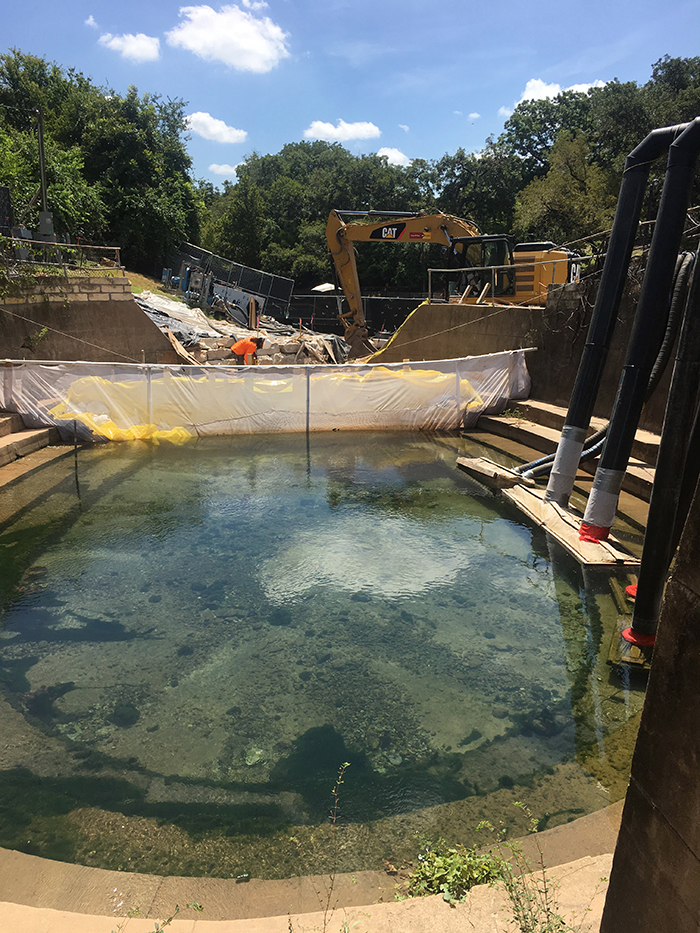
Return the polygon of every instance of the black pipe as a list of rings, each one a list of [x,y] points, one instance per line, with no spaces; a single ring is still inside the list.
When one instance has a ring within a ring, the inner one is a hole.
[[[591,419],[624,287],[642,207],[644,193],[652,163],[667,151],[675,139],[687,128],[688,124],[680,124],[675,126],[654,130],[630,153],[626,160],[610,240],[588,333],[572,394],[565,424],[587,430]]]
[[[685,524],[700,478],[700,399],[699,399],[696,412],[695,419],[689,440],[686,455],[686,461],[682,479],[677,513],[675,519],[671,541],[671,554],[674,555],[678,547]]]
[[[574,484],[576,469],[593,412],[619,307],[627,276],[627,272],[637,229],[649,172],[653,161],[669,148],[674,139],[684,130],[687,123],[652,131],[629,155],[626,160],[612,230],[595,305],[550,478],[544,498],[566,507]]]
[[[700,382],[700,263],[696,261],[681,330],[666,408],[650,503],[632,623],[632,631],[650,635],[656,631],[666,578],[677,540],[674,530],[685,522],[678,512],[683,483],[692,482],[697,465],[689,463],[688,452],[697,410],[698,386]],[[684,476],[686,462],[690,471],[688,477]]]
[[[668,314],[664,338],[651,373],[645,397],[645,403],[650,399],[666,369],[682,321],[687,292],[688,279],[693,268],[695,254],[691,252],[679,253],[675,266],[671,301]],[[551,453],[528,463],[514,467],[513,471],[531,478],[546,475],[550,470],[557,453]],[[604,443],[609,424],[605,426],[586,439],[578,462],[583,462],[598,455]]]
[[[694,120],[670,146],[667,169],[661,201],[650,249],[649,258],[619,386],[609,430],[599,469],[617,472],[626,470],[653,365],[659,353],[666,326],[666,316],[659,313],[659,308],[667,307],[677,254],[682,236],[696,161],[700,147],[700,117]]]

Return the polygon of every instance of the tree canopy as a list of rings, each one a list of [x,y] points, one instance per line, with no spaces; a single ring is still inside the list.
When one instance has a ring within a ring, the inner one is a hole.
[[[378,154],[355,156],[335,142],[290,142],[276,154],[249,153],[221,189],[193,179],[186,143],[185,103],[129,88],[125,96],[98,86],[80,73],[17,50],[0,56],[0,184],[10,186],[13,202],[27,225],[36,225],[38,170],[37,113],[43,114],[49,204],[58,231],[96,242],[121,246],[128,267],[156,272],[180,240],[189,240],[233,260],[295,279],[298,291],[327,279],[330,270],[324,232],[330,209],[446,212],[472,220],[486,233],[510,233],[521,239],[550,239],[562,245],[610,225],[625,157],[653,128],[690,121],[700,114],[700,58],[660,58],[645,85],[615,79],[586,93],[566,90],[552,99],[523,101],[517,106],[498,137],[490,137],[479,152],[455,151],[433,160],[418,159],[399,167]],[[425,266],[441,264],[435,248],[421,245],[406,249],[382,243],[357,252],[363,284],[373,289],[391,286],[422,287]],[[658,207],[665,159],[652,169],[645,215],[651,219]],[[700,203],[700,186],[697,174],[692,203]]]
[[[10,188],[14,205],[24,211],[24,225],[36,226],[37,205],[28,207],[39,183],[38,118],[40,110],[44,128],[48,204],[57,230],[90,241],[120,245],[127,265],[152,271],[182,239],[197,239],[199,227],[196,191],[190,176],[191,160],[185,147],[185,104],[182,100],[164,101],[157,95],[140,95],[134,86],[123,96],[95,85],[81,74],[16,50],[0,56],[0,181]]]

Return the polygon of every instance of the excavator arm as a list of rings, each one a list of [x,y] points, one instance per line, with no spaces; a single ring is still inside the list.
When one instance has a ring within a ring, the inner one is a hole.
[[[454,238],[478,236],[480,232],[476,224],[445,214],[427,214],[372,211],[368,212],[331,210],[326,229],[327,240],[339,284],[343,291],[349,308],[345,311],[339,310],[339,318],[343,322],[345,333],[344,337],[351,347],[349,358],[355,358],[373,350],[367,343],[367,332],[353,244],[359,242],[434,243],[452,248]],[[367,217],[370,222],[347,222],[342,218],[349,215]],[[371,218],[383,218],[378,221]]]

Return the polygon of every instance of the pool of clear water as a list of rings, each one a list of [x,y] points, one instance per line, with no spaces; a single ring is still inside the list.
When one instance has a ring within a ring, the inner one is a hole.
[[[43,470],[30,505],[6,489],[0,531],[2,614],[0,618],[0,845],[88,864],[170,873],[279,877],[334,867],[357,870],[412,856],[416,833],[470,843],[480,818],[511,823],[514,799],[525,799],[544,827],[602,806],[624,793],[643,687],[606,664],[616,617],[605,572],[586,573],[516,509],[455,470],[456,455],[481,450],[458,438],[400,434],[333,434],[210,439],[180,447],[123,444],[84,450]],[[336,823],[328,819],[336,775],[347,761]]]

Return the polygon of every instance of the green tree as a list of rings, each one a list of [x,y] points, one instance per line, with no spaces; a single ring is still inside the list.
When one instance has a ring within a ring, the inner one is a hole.
[[[235,261],[254,268],[260,268],[264,243],[265,201],[261,192],[257,185],[245,175],[224,197],[224,204],[220,205],[217,218],[207,228],[204,244],[206,248]]]
[[[700,57],[686,58],[672,58],[667,55],[657,61],[652,67],[652,75],[650,81],[645,84],[643,90],[646,107],[652,121],[655,125],[662,126],[691,121],[700,115]]]
[[[440,186],[437,197],[438,206],[444,211],[474,221],[484,233],[511,232],[513,225],[516,195],[523,185],[523,160],[489,137],[485,148],[479,153],[468,154],[461,148],[452,156],[446,155],[436,163],[436,174]]]
[[[81,74],[14,49],[0,57],[0,126],[7,139],[12,138],[18,156],[11,166],[4,157],[4,176],[11,188],[14,203],[20,211],[29,204],[40,179],[36,151],[37,109],[42,108],[47,172],[47,198],[57,232],[83,236],[122,247],[122,255],[131,268],[154,272],[180,240],[198,238],[199,213],[196,193],[189,174],[191,161],[185,146],[184,101],[163,101],[157,94],[140,96],[133,86],[124,97],[96,86]],[[36,224],[36,206],[27,216],[27,223]]]
[[[584,134],[561,131],[549,154],[550,168],[545,177],[533,180],[518,196],[516,210],[516,230],[522,239],[551,239],[561,244],[607,229],[611,224],[616,200],[609,190],[605,173],[589,159],[587,142]]]
[[[532,178],[544,176],[549,168],[549,154],[559,133],[563,130],[574,132],[580,131],[587,134],[590,129],[590,99],[588,93],[565,91],[553,98],[523,101],[517,105],[513,113],[506,122],[498,143],[506,151],[516,155],[523,161],[523,181],[527,184]]]

